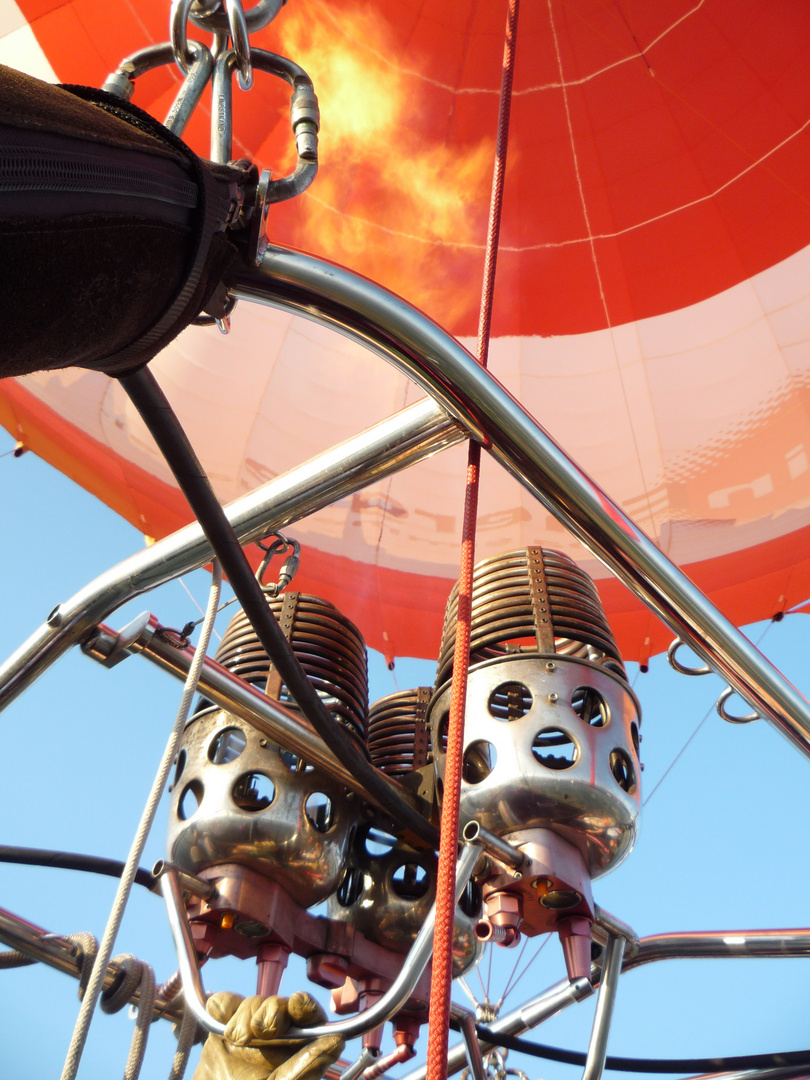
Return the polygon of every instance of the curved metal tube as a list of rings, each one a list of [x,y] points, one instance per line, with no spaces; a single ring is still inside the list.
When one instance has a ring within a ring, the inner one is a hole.
[[[467,1055],[469,1069],[472,1080],[486,1080],[486,1075],[481,1048],[477,1034],[474,1015],[468,1010],[451,1001],[451,1016],[459,1023]]]
[[[642,965],[668,959],[755,957],[798,957],[810,955],[810,929],[755,930],[751,931],[719,931],[654,935],[638,940],[630,928],[605,912],[600,912],[600,922],[624,940],[626,952],[620,969],[625,972]],[[602,972],[594,967],[592,974],[594,986],[586,979],[559,982],[532,1000],[488,1025],[488,1030],[496,1034],[518,1035],[537,1026],[569,1005],[586,997],[600,984]],[[448,1074],[456,1073],[466,1066],[466,1046],[461,1042],[450,1049],[448,1059]],[[803,1075],[806,1071],[795,1067],[782,1070],[762,1070],[762,1076],[773,1080],[782,1075],[794,1077]],[[427,1067],[421,1066],[399,1080],[425,1080]],[[725,1073],[712,1075],[725,1080],[735,1080],[744,1074]],[[752,1078],[760,1074],[749,1070],[743,1075]],[[496,1044],[482,1044],[485,1052]]]
[[[623,970],[628,970],[645,964],[668,959],[706,959],[768,957],[772,958],[810,956],[810,928],[772,930],[732,930],[690,933],[676,933],[648,936],[639,940],[637,950],[624,961]]]
[[[74,943],[67,938],[47,932],[7,910],[0,908],[0,941],[36,961],[44,963],[79,980],[81,974],[80,953]],[[163,996],[159,987],[153,1010],[155,1019],[165,1017],[177,1023],[183,1019],[183,999],[176,994],[168,998]],[[111,960],[104,978],[103,989],[109,989],[118,981],[121,969],[117,960]],[[130,1002],[137,1006],[140,999],[140,988],[133,992]]]
[[[287,1033],[288,1038],[316,1038],[322,1035],[333,1034],[349,1039],[362,1035],[387,1020],[398,1011],[407,1000],[431,957],[435,916],[434,904],[402,965],[398,976],[386,993],[367,1010],[349,1018],[304,1029],[290,1028]],[[219,1036],[224,1035],[225,1025],[211,1017],[205,1009],[205,994],[196,960],[196,952],[184,910],[181,891],[176,877],[170,869],[160,879],[162,893],[166,904],[169,924],[177,952],[185,1000],[202,1027]],[[481,852],[478,844],[464,844],[456,866],[456,902],[465,888]]]
[[[625,947],[625,939],[622,935],[609,938],[606,950],[601,982],[600,982],[592,1032],[583,1073],[582,1080],[599,1080],[603,1073],[607,1052],[607,1045],[619,978],[621,974]]]
[[[225,512],[242,544],[250,543],[376,481],[464,439],[456,424],[430,400],[425,398],[228,505]],[[65,602],[57,605],[47,620],[0,668],[0,711],[8,705],[59,657],[123,603],[210,562],[213,554],[200,526],[196,522],[142,550],[105,572]]]
[[[397,296],[335,264],[287,249],[268,246],[260,268],[237,268],[228,284],[236,297],[265,303],[327,325],[368,346],[412,378],[461,423],[541,503],[684,641],[806,754],[810,756],[810,704],[708,600],[704,595],[581,469],[504,388],[452,337]]]

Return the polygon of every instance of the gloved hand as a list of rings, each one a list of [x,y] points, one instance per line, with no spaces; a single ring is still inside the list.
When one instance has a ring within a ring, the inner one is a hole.
[[[290,998],[257,996],[244,999],[234,993],[222,992],[213,995],[207,1002],[207,1010],[216,1019],[226,1024],[225,1035],[221,1037],[209,1034],[192,1080],[318,1080],[341,1053],[345,1040],[337,1035],[322,1036],[313,1040],[284,1038],[290,1026],[305,1027],[323,1023],[326,1018],[321,1007],[307,992],[296,992]]]

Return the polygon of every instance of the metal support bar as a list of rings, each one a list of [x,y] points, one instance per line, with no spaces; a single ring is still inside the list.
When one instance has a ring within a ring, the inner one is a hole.
[[[442,409],[429,400],[422,400],[228,505],[225,511],[241,543],[248,544],[449,446],[463,440],[464,436]],[[4,708],[92,628],[127,601],[184,574],[206,565],[213,555],[200,527],[196,522],[128,558],[91,582],[66,602],[56,606],[46,622],[0,668],[0,709]]]
[[[0,908],[0,941],[36,961],[42,962],[77,979],[80,979],[80,955],[76,945],[67,938],[51,934],[7,910]],[[176,995],[168,1001],[158,994],[154,1006],[154,1018],[166,1017],[174,1022],[181,1022],[183,1013],[183,998]],[[118,981],[121,968],[114,959],[108,966],[104,979],[103,987],[106,991]],[[136,989],[129,1001],[137,1007],[140,997],[140,991]]]
[[[621,965],[622,971],[666,959],[757,957],[802,957],[810,955],[810,929],[722,931],[654,935],[638,940],[635,951],[625,957]],[[585,978],[575,982],[561,981],[517,1009],[487,1025],[489,1031],[499,1034],[517,1035],[536,1027],[561,1010],[591,994],[594,988]],[[450,1050],[448,1060],[448,1075],[462,1070],[467,1064],[465,1044],[457,1044]],[[622,929],[618,936],[627,941],[636,937],[626,925],[600,911],[600,921],[613,922]],[[399,1080],[425,1080],[427,1070],[422,1065]],[[761,1080],[779,1080],[778,1070],[762,1070]],[[807,1070],[785,1068],[785,1076],[803,1076]],[[744,1074],[717,1074],[717,1078],[735,1079]],[[485,1054],[497,1044],[481,1042],[482,1050]],[[594,984],[599,985],[600,969],[594,969]],[[746,1077],[759,1076],[748,1071]],[[694,1080],[711,1080],[707,1077]]]
[[[277,247],[267,247],[260,269],[237,268],[228,284],[236,297],[261,302],[327,325],[372,348],[419,384],[466,428],[552,514],[703,659],[806,754],[810,756],[810,704],[708,600],[704,595],[582,470],[502,386],[466,350],[427,317],[381,287],[325,260]]]
[[[285,1035],[290,1038],[314,1038],[324,1035],[340,1035],[348,1040],[361,1035],[389,1019],[405,1004],[431,957],[435,916],[435,902],[392,985],[379,1000],[363,1012],[349,1018],[304,1029],[290,1028]],[[218,1035],[224,1034],[225,1025],[213,1018],[205,1009],[205,995],[196,959],[196,952],[183,906],[181,890],[175,875],[169,869],[161,879],[161,887],[166,904],[169,922],[177,953],[186,1003],[204,1029]],[[464,891],[480,854],[480,846],[466,843],[462,848],[457,865],[456,902]]]
[[[607,946],[601,982],[599,989],[593,1025],[582,1080],[600,1080],[604,1068],[607,1052],[607,1045],[618,983],[622,968],[622,964],[625,948],[625,939],[621,936],[609,937]]]
[[[231,712],[249,724],[263,736],[289,750],[363,797],[367,801],[374,801],[352,772],[341,763],[325,745],[306,718],[280,704],[212,659],[206,657],[198,684],[199,692],[216,705]],[[181,681],[185,679],[196,651],[193,645],[180,649],[154,632],[159,624],[156,618],[145,613],[118,633],[102,623],[83,646],[84,651],[107,666],[113,666],[127,655],[139,654]],[[429,819],[432,806],[388,775],[379,774],[394,794]]]
[[[596,921],[593,926],[593,937],[606,945],[611,936],[622,936],[625,941],[625,957],[634,956],[638,948],[639,940],[632,928],[615,917],[597,904],[595,911]]]
[[[654,935],[639,939],[637,951],[624,961],[623,969],[627,970],[650,963],[668,959],[704,959],[765,957],[769,958],[810,956],[810,929],[794,929],[766,930],[732,930]]]
[[[517,1035],[538,1026],[570,1005],[582,1000],[593,993],[593,987],[587,979],[581,978],[573,981],[562,980],[510,1013],[487,1025],[488,1029],[495,1034]],[[448,1076],[465,1069],[467,1062],[467,1047],[462,1043],[451,1048],[448,1055]],[[400,1078],[400,1080],[425,1080],[427,1067],[423,1065]],[[498,1044],[481,1042],[481,1050],[485,1055]]]
[[[455,1003],[451,1003],[451,1016],[459,1022],[467,1056],[469,1069],[473,1080],[485,1080],[485,1075],[483,1057],[475,1026],[475,1018],[471,1012]]]
[[[370,1047],[363,1047],[356,1061],[341,1073],[338,1080],[354,1080],[361,1075],[368,1066],[372,1064],[379,1055],[379,1053]]]
[[[469,842],[479,842],[485,851],[497,860],[514,870],[518,869],[527,861],[524,853],[483,826],[476,820],[471,820],[462,828],[462,837]]]

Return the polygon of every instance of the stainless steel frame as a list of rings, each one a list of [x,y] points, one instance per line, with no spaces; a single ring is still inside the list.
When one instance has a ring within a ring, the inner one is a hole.
[[[432,953],[435,910],[434,904],[409,952],[395,981],[380,999],[363,1012],[345,1019],[303,1029],[289,1028],[287,1037],[317,1037],[334,1033],[350,1039],[366,1033],[393,1016],[406,1002],[428,962]],[[206,1010],[204,993],[191,932],[185,914],[180,885],[172,871],[168,870],[160,879],[171,931],[177,950],[185,1000],[202,1027],[218,1036],[224,1033],[225,1025],[213,1018]],[[480,845],[467,843],[461,849],[456,868],[456,903],[464,890],[481,853]]]
[[[805,957],[810,955],[810,929],[786,929],[782,930],[724,931],[656,935],[638,939],[630,932],[627,936],[624,959],[621,963],[621,973],[646,964],[668,959],[700,958],[711,959],[754,957]],[[535,1027],[570,1005],[587,997],[600,985],[602,971],[594,969],[591,983],[584,979],[573,982],[562,980],[529,1001],[486,1026],[496,1034],[519,1035]],[[458,1072],[465,1067],[467,1060],[466,1046],[463,1042],[451,1047],[448,1058],[448,1075]],[[426,1080],[426,1067],[422,1065],[403,1076],[399,1080]],[[720,1076],[743,1076],[750,1077],[775,1074],[779,1070],[761,1070],[735,1074],[710,1074]],[[810,1071],[796,1066],[785,1068],[790,1076],[802,1075]],[[613,932],[612,917],[603,918],[600,912],[600,921]],[[487,1053],[494,1044],[482,1043],[482,1052]],[[624,932],[621,937],[610,937],[611,942],[625,939]]]
[[[464,438],[476,439],[683,640],[799,749],[810,756],[810,705],[561,449],[521,405],[450,336],[399,298],[342,268],[293,251],[269,247],[259,268],[240,270],[230,284],[235,297],[260,302],[322,323],[371,348],[423,387],[433,399],[420,402],[231,504],[227,513],[242,543],[251,542]],[[0,709],[9,703],[70,646],[85,638],[121,604],[210,561],[212,552],[195,523],[116,566],[52,611],[46,623],[0,669]],[[614,920],[606,924],[610,943],[603,1008],[595,1024],[592,1077],[598,1076],[621,953],[625,951],[622,971],[663,958],[708,956],[810,956],[810,930],[734,932],[662,935],[637,941],[630,931]],[[297,716],[293,725],[284,710],[208,662],[201,687],[209,697],[267,730],[311,760],[322,763],[349,785],[353,782]],[[511,1034],[524,1031],[592,992],[586,980],[561,983],[492,1025],[492,1030]],[[66,947],[43,941],[42,932],[13,926],[0,913],[0,939],[75,974]],[[117,649],[140,650],[176,674],[189,658],[167,653],[100,627],[89,649],[103,660]],[[324,1029],[353,1035],[381,1021],[381,1008]],[[419,936],[418,964],[430,954],[430,930]],[[462,1046],[451,1052],[451,1072],[463,1066],[467,1056]],[[410,978],[418,960],[411,956],[402,971]],[[421,1080],[423,1073],[416,1069],[406,1080]]]
[[[746,700],[806,754],[810,755],[810,704],[708,600],[704,595],[584,472],[503,387],[459,343],[406,302],[373,283],[324,260],[278,247],[268,247],[259,269],[239,271],[231,284],[235,296],[277,307],[331,327],[376,351],[420,385],[533,494],[543,505],[708,664],[731,684]]]
[[[68,938],[49,933],[7,910],[0,908],[0,941],[33,960],[44,963],[78,979],[81,974],[80,954],[75,944]],[[170,998],[162,997],[159,986],[153,1010],[155,1018],[165,1017],[176,1023],[183,1021],[183,999],[176,993]],[[116,960],[111,960],[104,978],[103,989],[109,989],[119,979],[120,967]],[[140,992],[137,988],[130,999],[133,1005],[139,1005]]]
[[[225,510],[240,541],[245,545],[399,470],[462,440],[465,436],[444,411],[429,400],[422,400],[230,504]],[[94,580],[68,600],[56,606],[41,627],[0,667],[0,711],[7,706],[61,655],[122,604],[173,579],[207,564],[213,555],[200,527],[196,522],[133,555]]]
[[[784,929],[780,930],[728,930],[687,934],[666,934],[637,939],[629,931],[622,971],[667,959],[702,958],[706,959],[758,957],[810,957],[810,929]],[[0,939],[5,945],[78,979],[80,974],[75,945],[66,938],[51,934],[4,909],[0,909]],[[563,980],[489,1025],[493,1032],[515,1035],[528,1031],[568,1006],[589,996],[594,990],[587,980],[579,980],[573,983]],[[792,1067],[781,1070],[760,1070],[743,1074],[721,1074],[727,1076],[769,1077],[806,1075],[810,1070]],[[167,1002],[159,996],[155,1004],[155,1014],[178,1022],[182,1014],[177,1001]],[[467,1047],[463,1042],[450,1050],[449,1073],[457,1072],[467,1064]],[[105,987],[112,985],[118,974],[117,963],[111,962],[105,980]],[[401,1080],[424,1080],[425,1070],[420,1066]],[[611,916],[599,919],[613,930]],[[594,971],[594,983],[599,984],[599,972]],[[484,1052],[491,1048],[490,1044],[481,1044]],[[137,990],[131,999],[137,1004]]]
[[[260,268],[239,271],[231,284],[234,295],[289,311],[336,329],[383,356],[428,391],[438,407],[424,401],[230,505],[228,514],[242,542],[251,541],[460,439],[459,430],[445,416],[452,415],[464,431],[477,440],[683,640],[804,753],[810,755],[810,705],[624,513],[564,452],[508,392],[451,336],[400,298],[343,268],[308,255],[276,247],[268,248]],[[198,526],[192,525],[117,566],[53,611],[47,622],[0,670],[0,707],[4,706],[95,623],[108,616],[122,602],[208,561],[211,553]]]

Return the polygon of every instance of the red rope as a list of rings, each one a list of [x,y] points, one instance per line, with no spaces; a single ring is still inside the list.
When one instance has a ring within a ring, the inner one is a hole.
[[[455,874],[459,827],[459,806],[471,624],[473,570],[475,559],[475,528],[478,504],[480,444],[471,440],[469,446],[462,539],[457,621],[445,767],[437,882],[430,1017],[427,1053],[427,1080],[446,1080],[453,956],[452,952],[455,909]],[[487,237],[478,338],[478,361],[483,367],[487,366],[507,151],[519,0],[509,0],[499,110],[495,160]]]

